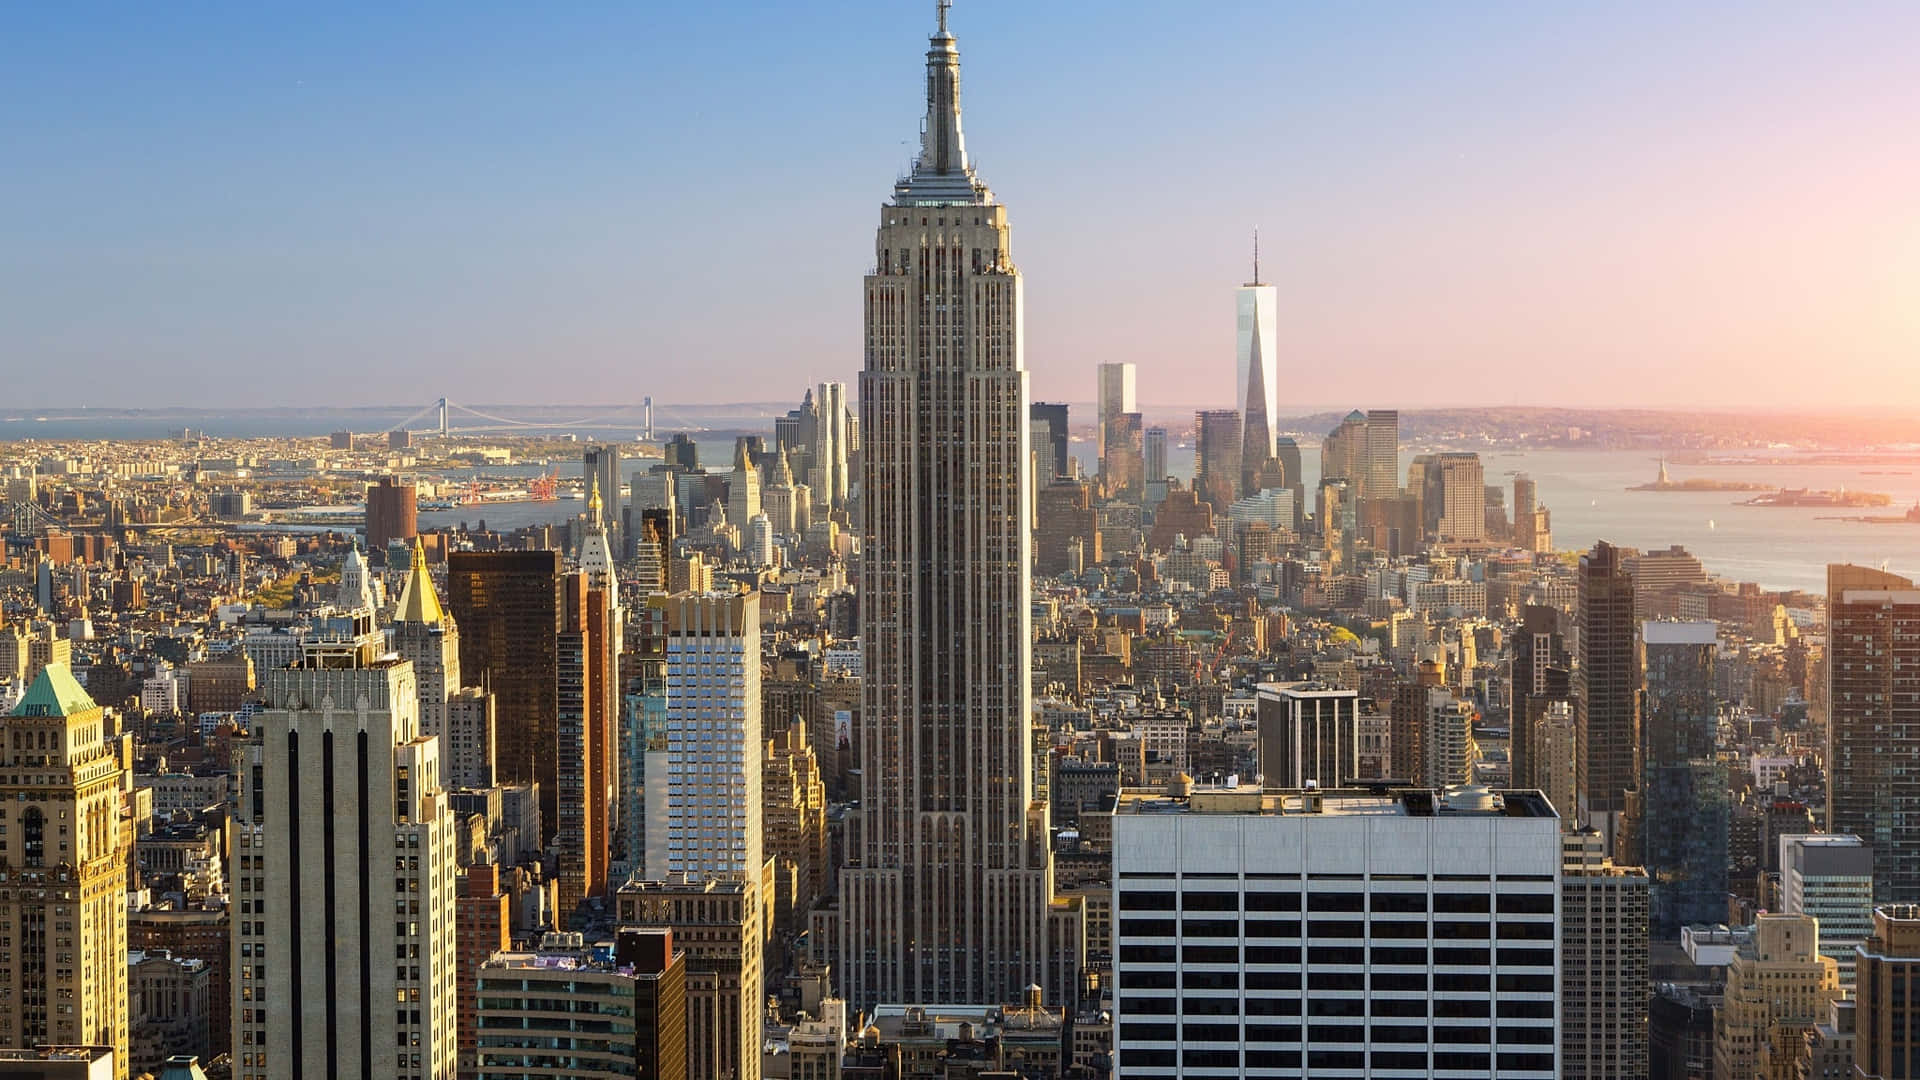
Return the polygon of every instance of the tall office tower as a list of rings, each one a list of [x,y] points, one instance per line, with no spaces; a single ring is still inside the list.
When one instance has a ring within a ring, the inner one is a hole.
[[[636,531],[642,528],[650,514],[662,518],[666,527],[666,536],[655,540],[670,543],[674,536],[679,535],[683,508],[678,505],[678,473],[668,466],[657,466],[647,472],[634,474],[630,480],[629,502]],[[662,557],[670,552],[664,548],[661,553]],[[644,559],[647,555],[643,552],[638,556]]]
[[[1142,415],[1136,411],[1116,415],[1103,423],[1105,453],[1102,459],[1103,487],[1109,496],[1131,502],[1138,502],[1144,493],[1144,435]]]
[[[1713,1070],[1715,1080],[1761,1076],[1793,1075],[1790,1060],[1784,1073],[1767,1068],[1776,1042],[1776,1028],[1789,1032],[1797,1049],[1801,1031],[1826,1019],[1830,1002],[1842,996],[1834,960],[1818,953],[1817,925],[1811,916],[1761,913],[1756,917],[1751,941],[1738,946],[1727,971],[1723,1005],[1715,1012]]]
[[[457,1033],[455,905],[459,887],[454,817],[441,787],[439,740],[420,731],[414,671],[404,659],[376,660],[375,636],[348,653],[309,646],[301,667],[269,670],[262,679],[266,709],[255,717],[242,792],[232,825],[237,859],[233,997],[235,1076],[242,1080],[360,1076],[450,1080],[456,1072]]]
[[[1313,784],[1329,788],[1351,782],[1359,776],[1358,691],[1313,683],[1275,684],[1261,684],[1257,691],[1258,759],[1263,785],[1274,788],[1299,789]]]
[[[1375,410],[1367,411],[1365,420],[1364,467],[1361,495],[1366,499],[1386,499],[1399,495],[1399,415],[1397,410]]]
[[[1920,822],[1920,689],[1920,590],[1908,579],[1868,568],[1848,565],[1828,566],[1827,746],[1828,794],[1827,832],[1859,836],[1874,850],[1876,863],[1875,902],[1910,902],[1920,897],[1920,831],[1909,823]]]
[[[474,995],[484,1002],[476,1018],[480,1045],[475,1075],[495,1080],[526,1080],[563,1075],[571,1080],[614,1080],[637,1077],[687,1080],[686,954],[676,951],[671,930],[619,929],[611,951],[586,947],[578,935],[552,935],[535,951],[498,953],[479,970]]]
[[[1069,572],[1073,565],[1076,545],[1079,559],[1085,564],[1097,564],[1101,559],[1100,535],[1091,484],[1084,482],[1058,482],[1038,490],[1034,550],[1036,571],[1045,576],[1054,576]]]
[[[1429,686],[1417,683],[1404,683],[1395,686],[1389,705],[1389,721],[1387,777],[1416,786],[1425,786],[1425,761],[1422,743],[1425,734],[1427,702]]]
[[[1561,964],[1562,1080],[1638,1080],[1649,1075],[1648,995],[1649,991],[1648,875],[1640,868],[1617,866],[1605,856],[1604,841],[1596,831],[1586,830],[1564,835],[1561,880]]]
[[[359,547],[350,547],[342,563],[341,577],[335,593],[335,605],[341,610],[352,613],[372,613],[379,607],[373,589],[373,578]]]
[[[1527,551],[1534,551],[1533,521],[1537,505],[1537,483],[1525,472],[1515,474],[1513,482],[1514,501],[1513,536],[1514,546]]]
[[[760,1080],[762,1073],[762,1035],[765,1004],[762,948],[765,934],[760,874],[743,878],[717,879],[680,876],[664,881],[633,880],[618,890],[617,915],[621,925],[668,928],[685,954],[686,1044],[686,1076],[690,1078],[731,1078],[735,1080]]]
[[[766,482],[762,490],[762,512],[767,515],[771,529],[775,534],[786,535],[796,532],[797,524],[793,474],[787,452],[783,449],[777,449],[767,472]]]
[[[768,732],[763,755],[763,822],[765,854],[776,870],[774,937],[783,938],[806,928],[805,916],[826,894],[831,872],[825,787],[813,746],[809,743],[807,721],[798,717],[784,731]]]
[[[1364,487],[1368,432],[1366,415],[1356,410],[1349,413],[1335,429],[1326,436],[1322,448],[1321,481],[1336,479],[1347,480],[1357,493]]]
[[[1277,288],[1260,281],[1258,246],[1256,237],[1252,280],[1236,290],[1236,377],[1232,396],[1244,419],[1243,463],[1248,470],[1256,470],[1275,455],[1275,426],[1278,416]]]
[[[688,471],[697,471],[699,467],[698,447],[690,435],[683,432],[675,434],[663,448],[663,460],[666,465]]]
[[[1104,471],[1107,454],[1107,442],[1108,422],[1116,417],[1137,411],[1136,394],[1136,364],[1122,362],[1100,364],[1097,369],[1096,410],[1098,437],[1097,451]]]
[[[620,718],[620,809],[616,823],[611,878],[617,885],[645,866],[648,837],[647,791],[667,784],[667,706],[666,613],[668,594],[654,590],[627,620],[625,647],[621,658],[625,695]]]
[[[1472,781],[1474,766],[1480,759],[1480,752],[1472,730],[1474,710],[1470,702],[1457,699],[1444,687],[1428,687],[1424,727],[1421,736],[1422,774],[1424,783],[1440,786],[1465,784]]]
[[[1632,576],[1635,588],[1636,616],[1644,621],[1672,615],[1670,596],[1683,585],[1703,584],[1709,579],[1705,567],[1698,558],[1678,544],[1668,548],[1629,555],[1623,561],[1626,569]]]
[[[590,589],[586,573],[570,573],[562,576],[563,603],[561,628],[557,638],[556,791],[556,845],[558,870],[558,926],[567,927],[584,899],[604,893],[611,840],[603,782],[608,774],[604,730],[596,705],[609,696],[604,683],[612,677],[611,665],[602,662],[605,628],[595,625],[606,618],[605,593]]]
[[[1112,818],[1117,1077],[1346,1076],[1552,1078],[1558,1075],[1559,822],[1548,804],[1534,792],[1406,791],[1385,795],[1342,789],[1280,793],[1246,786],[1173,792],[1124,791]]]
[[[0,964],[0,1046],[23,1048],[49,1044],[106,1046],[115,1049],[112,1076],[126,1080],[130,1053],[126,900],[130,830],[122,831],[120,787],[124,774],[109,738],[104,711],[79,685],[64,662],[46,665],[0,724],[0,747],[11,770],[0,779],[0,842],[0,864],[8,869],[0,883],[0,930],[7,936],[6,962]]]
[[[1596,827],[1607,839],[1610,853],[1618,837],[1627,792],[1638,786],[1641,675],[1638,669],[1632,579],[1621,563],[1621,550],[1602,540],[1580,559],[1578,578],[1578,666],[1574,674],[1580,824]]]
[[[818,386],[816,437],[812,452],[812,467],[807,480],[818,500],[828,509],[845,503],[849,493],[850,479],[848,472],[848,419],[845,383],[825,382]]]
[[[1307,502],[1301,453],[1297,442],[1290,436],[1275,436],[1275,458],[1281,469],[1286,485],[1293,493],[1294,517],[1293,527],[1296,535],[1304,534],[1305,509]]]
[[[1196,468],[1194,486],[1199,497],[1210,504],[1215,514],[1224,516],[1238,496],[1241,479],[1242,431],[1240,414],[1234,410],[1205,410],[1196,413]]]
[[[442,608],[431,581],[423,545],[415,538],[410,572],[394,616],[391,633],[394,651],[413,664],[419,695],[419,722],[423,733],[441,737],[443,780],[449,788],[479,789],[493,785],[495,734],[492,695],[482,688],[462,686],[458,627]]]
[[[597,511],[597,524],[604,529],[617,532],[620,524],[620,494],[624,487],[618,448],[613,446],[597,446],[583,451],[582,470],[583,486],[590,492],[597,489],[605,501]]]
[[[1059,480],[1072,478],[1068,420],[1069,405],[1035,402],[1030,407],[1029,416],[1033,431],[1032,442],[1038,466],[1035,477],[1036,487]]]
[[[875,273],[866,280],[866,367],[862,375],[864,503],[859,619],[864,675],[858,739],[864,787],[861,806],[849,820],[847,865],[841,876],[840,972],[845,996],[858,1009],[884,1002],[1017,1000],[1021,989],[1044,978],[1051,871],[1046,805],[1033,791],[1030,652],[1031,510],[1019,273],[1012,262],[1007,212],[968,163],[961,130],[959,56],[943,7],[927,56],[927,111],[919,159],[881,213]]]
[[[1781,904],[1786,913],[1810,915],[1818,920],[1820,952],[1836,961],[1841,986],[1851,989],[1855,984],[1855,949],[1873,930],[1873,899],[1874,859],[1872,850],[1856,835],[1790,834],[1778,837],[1781,880]]]
[[[1642,668],[1645,684],[1642,711],[1641,777],[1637,795],[1629,800],[1629,824],[1621,860],[1641,863],[1651,879],[1651,930],[1658,939],[1677,939],[1682,926],[1723,921],[1726,916],[1731,815],[1727,767],[1715,759],[1719,701],[1715,679],[1718,627],[1712,622],[1646,622],[1642,628]]]
[[[1920,1024],[1920,996],[1911,991],[1915,981],[1920,981],[1920,905],[1899,904],[1876,907],[1872,913],[1872,933],[1856,950],[1856,1041],[1853,1077],[1857,1080],[1892,1080],[1914,1076],[1912,1034]]]
[[[647,783],[646,877],[663,881],[674,874],[759,877],[763,863],[759,596],[755,594],[682,594],[666,600],[667,756],[665,783]]]
[[[481,968],[493,955],[511,948],[511,897],[502,887],[499,864],[478,861],[462,869],[461,891],[456,900],[456,951],[458,962],[457,1056],[461,1075],[472,1075],[476,1061],[478,998],[473,989]]]
[[[543,844],[551,840],[556,826],[557,787],[558,639],[562,614],[561,553],[548,551],[450,552],[447,602],[460,629],[460,660],[463,676],[489,688],[495,697],[496,733],[496,779],[503,784],[539,784]]]
[[[1570,662],[1560,628],[1561,614],[1556,608],[1527,604],[1522,613],[1521,627],[1515,638],[1511,682],[1510,758],[1514,785],[1531,788],[1544,788],[1535,773],[1536,760],[1529,737],[1537,711],[1544,710],[1549,702],[1570,700]],[[1570,814],[1573,808],[1556,806],[1564,814]]]
[[[1570,696],[1535,701],[1536,708],[1528,715],[1529,769],[1535,782],[1531,785],[1542,791],[1556,807],[1567,807],[1570,814],[1578,804],[1577,736],[1574,703]]]
[[[743,541],[749,565],[756,568],[774,567],[776,557],[774,540],[775,532],[772,519],[763,511],[750,518],[743,530]]]
[[[753,464],[744,439],[736,443],[734,466],[729,479],[726,509],[727,521],[741,530],[743,542],[750,520],[761,512],[760,472]]]
[[[1153,427],[1145,430],[1143,438],[1143,464],[1145,481],[1151,483],[1164,483],[1168,475],[1167,449],[1168,439],[1168,430],[1163,427]]]
[[[1447,452],[1425,456],[1424,485],[1421,500],[1427,532],[1440,539],[1476,543],[1485,538],[1485,518],[1486,496],[1483,467],[1477,452]]]
[[[383,557],[388,545],[393,540],[413,540],[417,534],[417,501],[415,485],[387,475],[365,489],[365,531],[368,550]]]

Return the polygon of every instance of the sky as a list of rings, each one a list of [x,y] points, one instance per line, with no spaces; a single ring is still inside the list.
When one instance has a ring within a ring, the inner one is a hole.
[[[1091,401],[1097,362],[1137,362],[1142,405],[1225,406],[1233,399],[1233,289],[1249,276],[1250,232],[1261,229],[1264,277],[1280,289],[1281,409],[1487,405],[1912,409],[1920,406],[1920,3],[1494,4],[957,0],[968,149],[1009,213],[1026,298],[1027,360],[1035,399]],[[714,4],[643,3],[0,4],[0,402],[22,406],[212,406],[560,402],[796,400],[808,383],[858,375],[862,287],[881,207],[916,145],[934,0]]]

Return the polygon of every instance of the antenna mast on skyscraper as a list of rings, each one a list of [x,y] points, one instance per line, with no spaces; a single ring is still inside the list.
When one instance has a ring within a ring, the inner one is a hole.
[[[1250,285],[1258,285],[1262,284],[1260,273],[1259,230],[1256,225],[1253,230],[1253,277]]]
[[[952,4],[952,0],[937,0],[938,32],[943,35],[948,34],[948,17]]]

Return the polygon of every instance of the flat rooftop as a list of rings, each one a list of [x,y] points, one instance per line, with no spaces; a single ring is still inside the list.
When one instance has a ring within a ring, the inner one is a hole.
[[[1159,815],[1211,814],[1226,815],[1344,817],[1559,817],[1541,791],[1528,789],[1490,789],[1470,786],[1440,790],[1392,787],[1271,790],[1249,782],[1234,786],[1193,786],[1187,794],[1171,794],[1165,789],[1127,789],[1119,794],[1114,814]]]

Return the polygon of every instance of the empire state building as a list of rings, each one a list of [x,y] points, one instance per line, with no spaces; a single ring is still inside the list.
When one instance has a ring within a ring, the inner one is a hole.
[[[1013,1002],[1028,984],[1044,982],[1046,917],[1052,886],[1047,810],[1035,797],[1030,694],[1030,484],[1020,276],[1012,261],[1007,213],[968,161],[961,126],[959,54],[943,2],[927,56],[927,104],[919,158],[882,210],[873,271],[865,279],[865,366],[861,378],[864,524],[860,619],[864,674],[859,736],[862,800],[848,839],[848,866],[842,875],[840,963],[844,995],[856,1009],[883,1003]]]

